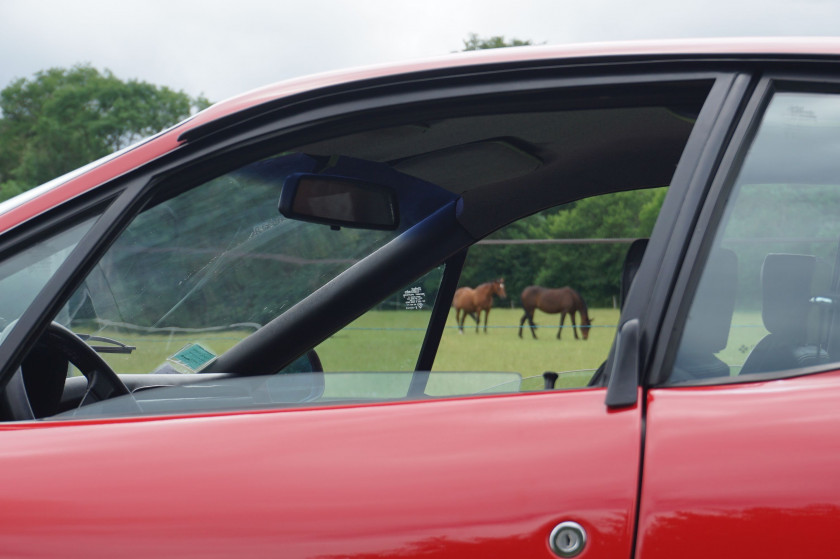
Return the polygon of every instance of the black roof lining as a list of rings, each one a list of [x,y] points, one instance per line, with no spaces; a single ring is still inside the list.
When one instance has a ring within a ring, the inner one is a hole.
[[[462,224],[478,238],[499,227],[499,220],[508,222],[545,208],[595,194],[668,185],[711,83],[707,81],[579,89],[572,97],[544,92],[530,96],[529,103],[498,101],[481,106],[439,108],[432,119],[419,112],[415,121],[390,123],[300,146],[299,151],[324,157],[341,155],[390,164],[403,171],[463,195]]]

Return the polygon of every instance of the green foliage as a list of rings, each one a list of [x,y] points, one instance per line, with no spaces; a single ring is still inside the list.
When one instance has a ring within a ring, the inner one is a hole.
[[[519,295],[526,286],[535,284],[550,287],[572,286],[582,294],[589,305],[610,306],[619,293],[621,270],[628,245],[624,243],[594,244],[524,244],[478,245],[471,249],[461,277],[461,284],[473,286],[497,277],[505,277],[509,301],[497,303],[506,306],[519,304]],[[616,193],[582,200],[543,212],[514,223],[492,235],[490,239],[588,239],[649,237],[666,193],[666,188]]]
[[[272,181],[256,174],[253,167],[245,167],[154,205],[139,215],[115,242],[75,295],[70,307],[86,312],[74,312],[74,319],[99,319],[144,327],[163,328],[176,327],[201,328],[235,324],[265,324],[316,290],[392,238],[392,232],[344,228],[336,230],[326,226],[283,218],[276,209],[284,176],[279,174]]]
[[[21,182],[16,180],[8,180],[8,181],[0,183],[0,201],[8,199],[22,193],[28,189],[28,186]],[[2,157],[1,153],[0,157]]]
[[[464,45],[464,51],[469,51],[508,47],[532,45],[531,40],[522,40],[515,38],[507,40],[502,36],[492,36],[488,38],[481,38],[475,33],[470,33],[467,39],[463,41]]]
[[[85,64],[68,69],[55,68],[40,72],[30,79],[18,79],[0,92],[0,199],[5,199],[129,145],[174,124],[210,104],[204,97],[192,98],[184,93],[134,80],[122,81],[106,70],[102,72]]]

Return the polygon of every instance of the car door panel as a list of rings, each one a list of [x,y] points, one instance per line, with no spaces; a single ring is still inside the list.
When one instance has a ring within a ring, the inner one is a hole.
[[[646,422],[646,437],[637,556],[646,559],[660,557],[728,557],[796,555],[794,556],[830,556],[840,543],[836,525],[840,517],[840,477],[835,466],[840,458],[840,410],[836,407],[840,392],[840,371],[803,377],[726,386],[658,389],[649,392]]]
[[[284,557],[492,556],[551,557],[547,539],[555,524],[571,519],[588,531],[587,557],[630,557],[638,471],[640,418],[638,407],[609,413],[603,404],[604,390],[592,390],[454,400],[167,419],[8,425],[0,434],[3,447],[0,468],[20,474],[3,489],[3,502],[17,504],[4,510],[0,531],[0,553],[61,555],[71,543],[89,556],[181,556],[183,552],[205,557],[238,555]],[[137,533],[136,544],[126,549],[124,536]]]

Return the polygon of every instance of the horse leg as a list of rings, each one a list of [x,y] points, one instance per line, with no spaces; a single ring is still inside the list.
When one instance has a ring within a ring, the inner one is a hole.
[[[577,340],[579,339],[576,324],[575,317],[575,313],[574,311],[570,313],[570,317],[573,328],[573,331],[575,339]]]
[[[522,328],[526,319],[529,323],[529,324],[533,338],[536,340],[537,336],[535,332],[536,328],[533,318],[534,308],[530,309],[526,306],[523,305],[524,312],[523,316],[520,320],[519,337],[522,338]]]
[[[487,331],[487,324],[489,316],[489,313],[490,309],[488,308],[489,309],[485,309],[484,326],[484,332],[486,335]]]
[[[534,314],[533,309],[528,315],[528,319],[533,339],[537,339],[536,330],[536,325],[534,321]]]
[[[463,334],[463,321],[461,317],[461,310],[460,308],[456,308],[456,324],[458,325],[458,329],[460,334]],[[464,314],[464,318],[465,320],[465,316]],[[466,311],[463,312],[466,313]]]
[[[479,333],[481,317],[481,309],[478,309],[478,310],[475,315],[476,325],[476,333]]]
[[[561,311],[561,315],[559,327],[558,331],[557,336],[556,336],[558,340],[561,339],[561,335],[566,316],[566,312]]]
[[[518,334],[521,339],[522,337],[522,332],[523,326],[526,320],[529,322],[530,327],[533,335],[534,328],[535,326],[533,321],[532,314],[526,309],[520,321],[520,325]]]

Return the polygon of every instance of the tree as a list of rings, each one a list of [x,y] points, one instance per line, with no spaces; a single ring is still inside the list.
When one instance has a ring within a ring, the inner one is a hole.
[[[170,126],[210,104],[204,97],[193,98],[181,92],[135,80],[122,81],[106,69],[103,73],[85,64],[68,69],[55,68],[40,72],[30,79],[18,79],[0,92],[0,199],[6,199],[39,184],[127,146]]]
[[[589,238],[630,238],[649,237],[665,196],[666,188],[646,190],[621,192],[581,200],[572,204],[567,208],[547,216],[546,223],[546,238],[582,239]],[[574,244],[555,246],[551,252],[546,251],[546,257],[536,277],[535,283],[543,285],[571,285],[586,295],[587,300],[591,305],[604,306],[610,304],[613,297],[618,295],[622,267],[627,248],[625,244],[584,245]]]
[[[463,41],[464,45],[464,51],[469,51],[508,47],[519,46],[525,46],[533,44],[531,40],[522,40],[514,38],[509,41],[505,40],[504,36],[492,36],[488,38],[481,38],[475,33],[470,33],[467,39]]]
[[[571,286],[580,291],[590,306],[610,306],[619,293],[621,271],[627,248],[626,243],[586,244],[526,244],[477,245],[471,248],[461,276],[460,284],[473,286],[496,277],[505,276],[508,294],[514,304],[519,305],[519,293],[528,285],[536,284],[551,287]],[[515,222],[489,236],[490,239],[517,239],[521,240],[558,239],[627,238],[649,237],[664,200],[667,188],[614,193],[586,199],[553,208]]]

